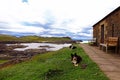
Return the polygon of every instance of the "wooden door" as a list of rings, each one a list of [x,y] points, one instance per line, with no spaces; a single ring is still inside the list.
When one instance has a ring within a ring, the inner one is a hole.
[[[104,25],[101,25],[101,43],[104,43]]]

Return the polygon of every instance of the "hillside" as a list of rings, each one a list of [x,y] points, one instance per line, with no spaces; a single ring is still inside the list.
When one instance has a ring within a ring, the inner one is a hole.
[[[18,40],[18,38],[14,36],[6,35],[0,34],[0,41],[7,41],[12,40],[10,41]]]
[[[2,68],[4,69],[0,70],[0,80],[109,80],[96,64],[90,59],[88,55],[86,55],[83,49],[79,47],[76,48],[78,49],[72,50],[68,48],[65,48],[58,51],[45,53],[46,54],[39,54],[33,57],[31,60],[14,65],[10,66],[6,67],[8,68]],[[73,64],[71,62],[71,53],[73,53],[75,52],[83,58],[82,64],[87,64],[87,67],[85,68],[84,69],[79,66],[77,67],[73,66]]]
[[[8,35],[4,35],[0,34],[0,42],[12,43],[17,42],[71,42],[72,41],[71,38],[67,37],[47,37],[33,36],[27,36],[17,37]]]
[[[49,42],[62,41],[60,42],[65,41],[71,41],[71,38],[67,37],[47,37],[33,36],[24,36],[19,38],[23,41],[28,41],[32,42],[36,41],[40,42],[44,41],[45,42]]]

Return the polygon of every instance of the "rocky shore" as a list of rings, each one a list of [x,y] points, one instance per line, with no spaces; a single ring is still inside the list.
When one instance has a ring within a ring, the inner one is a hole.
[[[0,64],[0,68],[7,67],[5,66],[10,65],[25,61],[31,59],[34,55],[39,54],[41,54],[47,52],[45,49],[28,49],[24,51],[17,51],[13,49],[18,48],[23,48],[28,46],[21,45],[19,44],[7,46],[6,44],[0,44],[0,60],[9,60],[7,62],[1,63]]]
[[[23,45],[19,44],[22,42],[17,42],[11,41],[13,42],[10,41],[8,42],[0,42],[0,60],[7,60],[9,61],[1,64],[0,62],[0,68],[4,67],[8,65],[18,63],[23,61],[30,60],[34,55],[38,54],[42,54],[48,52],[46,51],[48,50],[44,49],[45,47],[50,48],[52,47],[50,46],[40,46],[38,47],[42,47],[42,49],[29,49],[22,51],[13,50],[16,48],[24,48],[28,46]],[[75,41],[62,41],[48,42],[44,42],[44,41],[41,43],[49,43],[56,44],[71,43],[75,43]],[[9,45],[9,44],[13,44],[14,45]],[[24,43],[23,41],[22,43]],[[29,43],[28,41],[27,43]]]

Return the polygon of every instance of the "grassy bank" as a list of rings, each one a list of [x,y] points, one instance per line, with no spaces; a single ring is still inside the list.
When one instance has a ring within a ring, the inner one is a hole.
[[[47,37],[33,36],[27,36],[17,37],[9,35],[4,35],[0,34],[0,42],[12,43],[17,42],[44,42],[42,41],[47,42],[66,42],[64,41],[68,42],[66,41],[72,41],[71,38],[67,37]]]
[[[0,64],[8,61],[9,60],[0,60]]]
[[[65,48],[58,51],[53,52],[49,52],[45,54],[41,54],[37,55],[36,56],[32,58],[32,60],[17,64],[13,66],[10,66],[1,70],[0,71],[0,80],[109,80],[98,67],[94,62],[89,59],[89,58],[85,53],[82,48],[78,47],[80,48],[78,48],[74,50],[70,50],[69,48]],[[82,56],[83,60],[82,64],[86,64],[89,65],[85,68],[87,69],[81,69],[81,67],[80,66],[76,67],[73,66],[73,64],[71,64],[70,57],[71,57],[70,54],[72,53],[75,52]]]
[[[44,41],[45,42],[53,42],[58,41],[56,42],[61,41],[68,41],[72,40],[68,37],[46,37],[32,36],[24,36],[19,38],[23,41],[30,42],[32,42],[36,41],[40,42]]]

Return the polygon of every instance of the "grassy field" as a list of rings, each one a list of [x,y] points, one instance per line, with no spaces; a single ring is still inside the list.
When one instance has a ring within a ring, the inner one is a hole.
[[[35,56],[29,61],[24,62],[17,64],[13,66],[10,66],[1,70],[0,71],[0,80],[109,80],[103,73],[96,64],[92,61],[90,59],[85,53],[83,49],[79,47],[78,48],[74,50],[70,50],[69,48],[64,48],[58,51],[45,53],[46,54],[40,54]],[[82,56],[83,60],[82,64],[86,64],[89,65],[85,68],[87,69],[81,69],[81,67],[79,66],[77,67],[73,66],[73,65],[70,60],[71,57],[70,54],[75,52]]]
[[[9,35],[4,35],[0,34],[0,42],[40,42],[44,41],[45,42],[57,42],[55,41],[59,42],[60,40],[60,42],[67,41],[71,41],[71,38],[67,37],[47,37],[33,36],[27,36],[17,37]]]
[[[9,60],[0,60],[0,64],[8,61]]]
[[[8,35],[4,35],[0,34],[0,41],[18,41],[18,38],[17,37]]]
[[[47,41],[45,42],[49,41],[48,42],[61,41],[70,41],[71,39],[67,37],[45,37],[33,36],[24,36],[19,38],[23,41],[25,41],[29,42],[27,41],[31,42],[38,41],[38,42],[45,41],[43,42]]]

